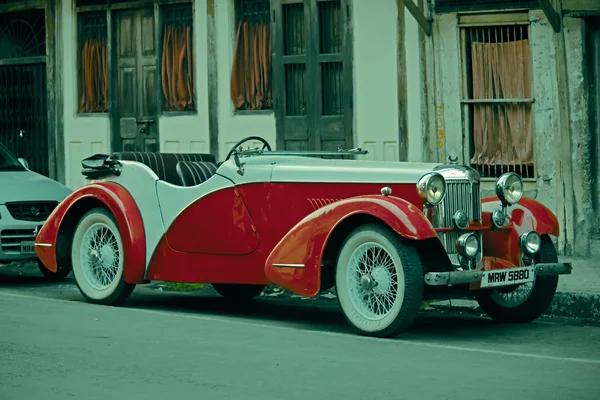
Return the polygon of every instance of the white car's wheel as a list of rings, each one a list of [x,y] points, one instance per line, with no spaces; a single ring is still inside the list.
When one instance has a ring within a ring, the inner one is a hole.
[[[74,233],[72,249],[72,268],[75,279],[81,293],[89,302],[114,305],[124,301],[131,293],[136,285],[126,283],[123,278],[124,262],[124,251],[122,239],[117,225],[111,213],[106,208],[95,208],[86,213],[79,222]]]
[[[392,337],[409,328],[413,323],[420,309],[424,288],[422,266],[416,249],[387,227],[375,224],[369,224],[357,228],[349,234],[342,246],[338,257],[335,276],[337,297],[345,317],[352,327],[365,336]]]

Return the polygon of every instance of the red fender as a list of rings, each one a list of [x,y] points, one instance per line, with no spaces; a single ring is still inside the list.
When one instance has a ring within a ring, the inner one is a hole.
[[[518,239],[522,233],[533,230],[542,235],[548,235],[559,236],[560,230],[558,219],[552,211],[535,199],[523,197],[517,204],[510,206],[507,210],[511,217],[509,225],[497,231],[483,231],[483,247],[484,255],[501,258],[509,261],[515,265],[520,265],[520,260],[521,250],[518,244]],[[482,210],[486,219],[489,220],[490,213],[497,209],[501,208],[501,203],[496,196],[492,196],[482,199]]]
[[[123,241],[124,251],[124,280],[129,283],[142,283],[144,279],[146,256],[146,248],[144,227],[141,215],[133,198],[125,188],[117,184],[100,182],[88,185],[76,190],[61,202],[49,217],[38,234],[36,240],[36,253],[46,268],[53,272],[57,271],[57,243],[60,235],[69,234],[65,229],[71,228],[70,233],[70,238],[64,245],[70,245],[73,231],[78,221],[84,213],[102,203],[109,209],[115,218]]]
[[[408,239],[421,240],[437,237],[437,233],[420,208],[406,201],[396,197],[385,197],[378,195],[369,195],[345,199],[321,208],[308,215],[288,232],[275,247],[267,259],[265,266],[265,274],[272,282],[297,294],[308,297],[316,296],[320,288],[320,274],[324,249],[332,233],[339,224],[347,218],[360,214],[372,216],[387,224],[400,235]],[[290,266],[274,266],[274,264],[286,264]]]

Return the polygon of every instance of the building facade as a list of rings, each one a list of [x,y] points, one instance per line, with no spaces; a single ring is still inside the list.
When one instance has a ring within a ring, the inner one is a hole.
[[[595,0],[537,0],[531,1],[479,0],[0,0],[0,139],[31,164],[32,168],[74,188],[84,185],[80,161],[91,154],[117,151],[210,152],[221,160],[235,142],[248,135],[261,135],[277,149],[329,149],[361,147],[370,151],[364,158],[385,161],[445,161],[451,155],[481,171],[484,192],[492,195],[495,179],[505,171],[516,171],[524,177],[527,196],[535,197],[556,213],[563,229],[559,243],[562,254],[587,255],[599,244],[599,135],[600,8]]]

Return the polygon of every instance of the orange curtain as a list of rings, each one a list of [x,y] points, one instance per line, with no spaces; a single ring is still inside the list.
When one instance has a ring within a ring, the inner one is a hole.
[[[471,161],[472,164],[487,165],[533,165],[533,136],[531,120],[532,114],[531,103],[488,103],[474,106],[474,135],[475,153]],[[473,43],[471,55],[472,67],[473,99],[503,99],[531,98],[530,57],[528,39],[502,43]]]
[[[195,87],[194,82],[194,66],[193,47],[192,28],[189,26],[168,26],[164,28],[163,39],[162,66],[162,86],[165,103],[163,108],[167,111],[181,111],[192,110],[194,106]]]
[[[104,37],[85,40],[83,47],[81,60],[82,64],[81,77],[82,77],[81,94],[79,109],[80,113],[108,112],[108,50],[107,41]]]
[[[235,43],[234,57],[231,76],[230,95],[235,107],[240,110],[272,109],[271,68],[271,39],[270,26],[268,22],[240,22],[238,26]]]

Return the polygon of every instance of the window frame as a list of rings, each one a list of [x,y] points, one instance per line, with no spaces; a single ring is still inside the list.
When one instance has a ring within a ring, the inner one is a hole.
[[[118,0],[119,2],[113,3],[109,0],[97,0],[104,4],[84,5],[77,5],[77,0],[71,0],[74,25],[74,43],[77,54],[76,59],[76,106],[75,113],[76,117],[86,117],[109,116],[113,94],[113,78],[112,74],[113,66],[113,27],[112,17],[113,11],[143,7],[153,6],[155,10],[155,31],[157,47],[155,62],[158,82],[157,100],[159,104],[158,115],[166,117],[198,115],[198,77],[196,72],[198,60],[196,50],[196,0]],[[189,4],[192,11],[193,48],[192,53],[195,69],[193,83],[195,91],[193,98],[193,109],[184,111],[169,111],[165,110],[161,76],[162,72],[162,61],[163,47],[162,43],[163,21],[163,6]],[[108,88],[109,106],[107,112],[96,112],[90,113],[80,112],[78,104],[82,94],[81,85],[81,54],[80,50],[81,44],[79,16],[84,13],[104,12],[106,16],[106,24],[108,44],[108,61],[109,77]]]
[[[463,157],[468,165],[477,169],[470,162],[474,148],[474,134],[473,123],[474,105],[490,103],[503,104],[531,104],[532,108],[530,125],[533,138],[533,164],[531,168],[531,176],[522,176],[523,182],[537,182],[537,156],[536,149],[537,137],[534,114],[535,100],[534,83],[533,57],[530,55],[529,64],[531,98],[495,99],[473,99],[469,94],[472,89],[472,76],[469,71],[470,67],[468,41],[467,36],[470,28],[487,27],[494,29],[510,26],[526,26],[529,51],[532,55],[531,30],[531,22],[529,18],[529,10],[510,10],[505,12],[471,13],[473,12],[457,13],[457,38],[460,48],[459,55],[460,73],[459,73],[461,117],[463,132],[463,139],[466,144],[463,148]],[[481,181],[497,181],[500,175],[510,171],[502,164],[489,164],[498,165],[501,172],[496,176],[482,176]],[[522,175],[529,175],[528,171]]]
[[[273,65],[275,62],[273,36],[277,30],[276,26],[280,21],[274,21],[272,16],[274,4],[272,0],[262,0],[268,4],[268,9],[270,26],[271,42],[271,94],[273,101],[271,108],[266,109],[252,110],[238,109],[228,96],[229,103],[233,116],[269,116],[275,114],[275,75],[273,71]],[[241,17],[241,5],[245,0],[229,0],[230,11],[230,33],[231,31],[230,50],[229,74],[228,79],[229,87],[231,90],[231,76],[233,68],[233,61],[235,54],[235,43],[237,31],[237,27]]]

